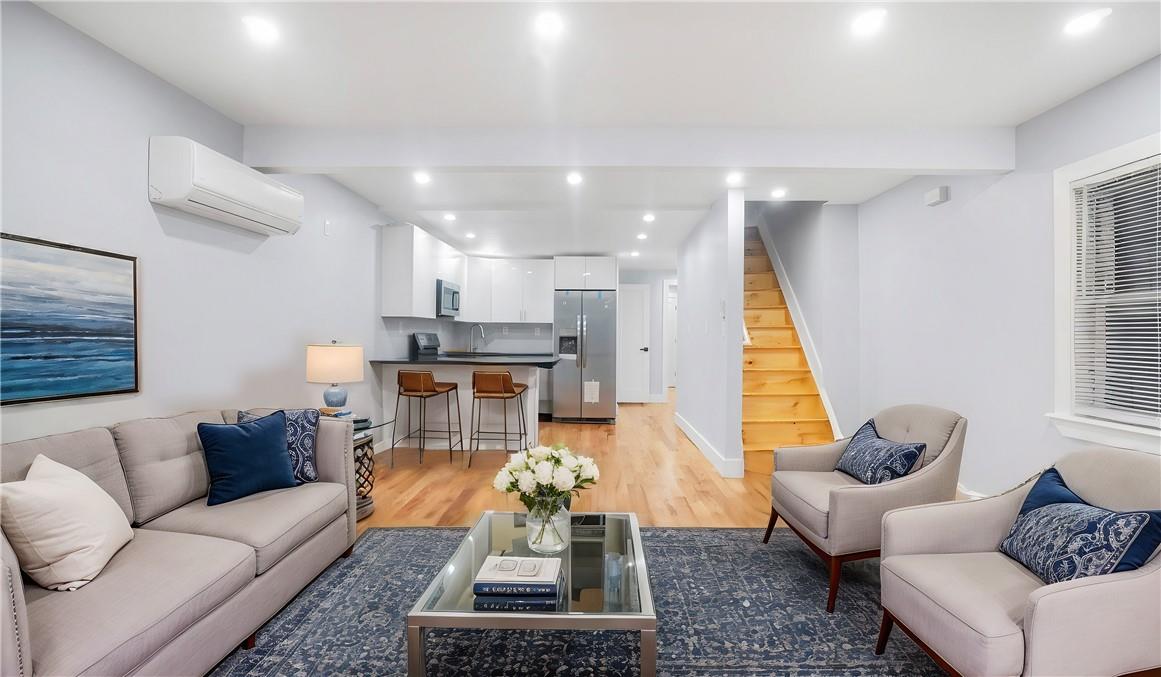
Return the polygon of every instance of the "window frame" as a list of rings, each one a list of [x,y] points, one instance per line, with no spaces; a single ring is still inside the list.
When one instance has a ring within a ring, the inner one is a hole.
[[[1114,421],[1088,416],[1077,410],[1073,395],[1074,360],[1073,349],[1073,264],[1076,247],[1072,183],[1148,160],[1161,160],[1161,134],[1154,134],[1056,169],[1053,174],[1054,264],[1054,410],[1046,415],[1066,437],[1157,454],[1161,454],[1161,431],[1150,426]]]

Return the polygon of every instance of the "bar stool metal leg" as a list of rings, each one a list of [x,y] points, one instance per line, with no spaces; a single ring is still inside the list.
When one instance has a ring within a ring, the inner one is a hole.
[[[458,442],[461,452],[461,461],[464,450],[464,442],[462,426],[462,411],[458,394],[458,387],[454,391],[455,393],[456,407],[455,409],[456,413],[458,437]],[[449,429],[450,427],[450,417],[449,419]]]
[[[419,397],[420,419],[420,427],[418,431],[419,435],[419,464],[423,464],[423,458],[426,439],[426,406],[427,398]]]
[[[478,436],[475,430],[476,420],[476,406],[479,400],[473,396],[471,407],[470,415],[469,434],[467,458],[467,464],[470,469],[471,463],[474,446]]]
[[[524,393],[522,393],[518,396],[519,410],[520,435],[521,435],[523,439],[522,449],[527,449],[530,445],[528,433],[528,427],[526,417],[524,402]]]
[[[392,440],[390,450],[391,451],[390,466],[392,469],[394,466],[394,451],[396,444],[396,433],[398,428],[399,414],[399,407],[403,398],[397,394],[397,400],[394,419],[395,423],[392,424]]]
[[[504,449],[506,453],[506,457],[510,453],[508,447],[509,443],[508,428],[507,400],[506,398],[502,400],[503,402],[503,420]]]
[[[451,400],[450,391],[445,393],[445,401],[447,416],[447,425],[449,449],[449,464],[452,464],[453,452],[452,427],[450,401]]]

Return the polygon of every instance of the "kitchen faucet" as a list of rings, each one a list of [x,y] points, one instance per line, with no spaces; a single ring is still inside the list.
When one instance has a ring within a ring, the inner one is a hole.
[[[476,352],[474,344],[474,338],[475,330],[478,326],[480,330],[481,342],[485,341],[485,331],[483,325],[478,323],[471,326],[469,336],[469,352]]]

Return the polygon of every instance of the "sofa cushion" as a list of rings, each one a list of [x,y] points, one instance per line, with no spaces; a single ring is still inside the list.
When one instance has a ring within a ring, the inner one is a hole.
[[[320,415],[319,409],[288,409],[283,411],[286,418],[286,430],[288,454],[290,458],[296,483],[300,484],[318,481],[315,455]],[[237,411],[237,423],[251,422],[272,414],[259,414],[247,411]]]
[[[287,448],[286,416],[281,410],[270,415],[250,421],[233,424],[198,423],[197,430],[204,452],[210,479],[207,505],[216,505],[232,501],[260,492],[297,486]]]
[[[772,481],[772,494],[776,501],[795,518],[819,537],[825,539],[828,535],[828,519],[830,491],[835,488],[861,484],[854,478],[838,471],[828,472],[800,471],[774,471]]]
[[[253,551],[239,543],[193,535],[136,529],[135,538],[114,557],[99,577],[78,591],[56,592],[29,585],[25,590],[30,628],[33,668],[35,674],[56,675],[96,674],[105,675],[125,675],[167,643],[254,579]]]
[[[343,514],[347,507],[346,486],[335,483],[317,482],[291,488],[263,492],[227,503],[210,506],[203,500],[194,501],[150,522],[145,528],[213,536],[248,544],[256,553],[255,572],[263,573],[302,543]]]
[[[125,474],[132,503],[136,523],[141,524],[206,494],[208,487],[208,476],[202,451],[196,430],[197,424],[202,422],[219,423],[224,422],[220,411],[203,411],[167,418],[140,419],[119,424],[111,429]]]
[[[120,507],[107,493],[83,473],[41,455],[35,459],[24,480],[0,484],[0,520],[23,569],[39,586],[57,590],[75,590],[91,582],[115,555],[133,536],[128,519]]]
[[[1022,672],[1024,657],[1023,617],[1029,594],[1044,585],[1034,574],[999,552],[903,555],[887,557],[881,561],[882,603],[894,616],[962,674],[999,675],[1018,675]]]
[[[115,500],[130,521],[134,519],[129,491],[113,437],[107,428],[92,428],[84,430],[5,444],[0,448],[0,482],[18,481],[24,479],[34,459],[41,455],[80,471],[91,479]]]
[[[879,437],[873,420],[868,420],[852,437],[836,464],[835,469],[854,477],[864,484],[876,484],[900,478],[917,467],[926,447],[925,443],[919,442],[900,443]]]

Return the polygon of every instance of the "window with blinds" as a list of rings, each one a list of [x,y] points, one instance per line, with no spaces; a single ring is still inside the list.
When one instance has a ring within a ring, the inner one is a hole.
[[[1075,414],[1161,429],[1161,160],[1157,156],[1071,183],[1074,228],[1072,320],[1072,393]]]

